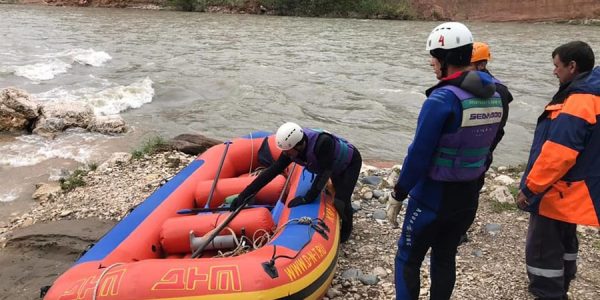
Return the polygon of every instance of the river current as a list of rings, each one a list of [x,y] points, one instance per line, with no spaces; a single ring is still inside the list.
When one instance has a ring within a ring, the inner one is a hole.
[[[62,168],[72,168],[81,163],[100,162],[116,151],[130,152],[146,139],[158,135],[169,138],[181,133],[197,133],[224,140],[259,130],[274,131],[283,121],[296,121],[303,126],[323,128],[347,138],[358,147],[365,158],[401,162],[414,133],[417,115],[425,98],[424,91],[436,82],[425,47],[425,41],[435,22],[310,18],[192,13],[144,10],[0,5],[0,88],[14,86],[25,90],[39,101],[77,101],[89,103],[98,115],[120,114],[134,130],[124,135],[113,136],[70,130],[51,140],[34,135],[0,134],[0,218],[23,210],[30,204],[34,183],[56,178]],[[514,95],[505,136],[495,153],[495,165],[515,165],[526,161],[537,117],[557,89],[558,81],[552,74],[551,51],[559,45],[572,40],[584,40],[600,53],[600,35],[597,27],[549,24],[466,22],[476,39],[490,44],[493,57],[489,67],[493,74],[505,83]]]

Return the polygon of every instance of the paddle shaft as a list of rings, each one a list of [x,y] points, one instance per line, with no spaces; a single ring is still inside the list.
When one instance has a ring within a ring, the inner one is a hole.
[[[292,175],[295,169],[296,165],[296,163],[294,162],[290,172],[289,173],[287,177],[283,188],[277,201],[282,200],[282,198],[285,193]]]
[[[204,250],[225,227],[229,225],[229,224],[241,211],[254,195],[251,195],[244,199],[240,206],[228,216],[226,220],[220,224],[214,229],[208,233],[208,238],[196,249],[192,255],[192,258],[197,258],[202,254]]]
[[[231,209],[228,207],[218,207],[216,208],[198,208],[182,209],[178,211],[177,210],[177,214],[189,214],[196,213],[211,212],[224,211],[228,211]],[[250,208],[263,207],[269,209],[273,208],[273,206],[271,205],[253,205],[251,206],[245,206],[245,208]]]
[[[226,141],[225,144],[225,148],[223,152],[217,172],[209,193],[207,201],[205,205],[205,209],[210,207],[210,203],[212,199],[218,180],[228,151],[229,147],[231,143],[230,141]]]

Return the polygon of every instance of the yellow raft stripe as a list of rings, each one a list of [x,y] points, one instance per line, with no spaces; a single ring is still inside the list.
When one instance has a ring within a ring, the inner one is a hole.
[[[308,299],[314,299],[316,300],[321,298],[320,296],[325,294],[329,288],[335,274],[335,268],[334,268],[328,278],[323,284],[320,288],[317,289],[314,293],[307,297],[305,298]]]
[[[246,299],[275,299],[285,297],[296,293],[309,286],[319,278],[329,267],[335,260],[339,248],[339,226],[337,226],[335,237],[333,244],[338,246],[333,248],[328,254],[321,264],[315,268],[312,272],[308,273],[300,279],[271,289],[249,292],[221,294],[190,296],[177,297],[173,298],[156,298],[154,299],[167,300],[201,300],[208,299],[231,300],[236,300],[247,297]],[[329,287],[334,271],[332,273],[323,286],[313,293],[310,297],[315,297],[318,295],[318,291],[325,288],[325,286]],[[304,248],[308,248],[309,244]]]

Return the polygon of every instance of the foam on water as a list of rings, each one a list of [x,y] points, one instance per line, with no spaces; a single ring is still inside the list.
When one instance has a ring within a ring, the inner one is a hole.
[[[31,64],[19,66],[13,66],[9,68],[15,75],[27,78],[34,81],[41,81],[50,80],[56,77],[57,74],[67,73],[74,63],[96,67],[99,67],[113,58],[109,54],[103,51],[96,51],[92,49],[81,49],[78,48],[49,54],[37,55],[39,61]]]
[[[90,65],[96,67],[100,67],[106,62],[113,58],[107,53],[103,51],[96,51],[92,49],[74,49],[65,52],[61,52],[60,54],[64,53],[64,57],[65,56],[71,57],[73,61],[85,65]]]
[[[4,165],[12,167],[18,167],[35,165],[47,159],[56,158],[71,159],[83,163],[89,161],[94,149],[91,142],[87,145],[81,143],[82,140],[87,141],[93,141],[103,137],[98,134],[83,132],[77,132],[69,131],[69,134],[61,135],[52,140],[36,135],[29,135],[17,137],[14,142],[3,145],[0,145],[0,152],[4,154],[0,158],[0,165]]]
[[[9,202],[13,201],[17,199],[19,194],[19,190],[15,189],[13,189],[5,193],[0,193],[0,202]]]
[[[58,59],[52,59],[45,62],[41,62],[33,64],[22,66],[18,66],[14,67],[14,74],[18,76],[24,77],[34,81],[40,81],[49,80],[53,79],[56,75],[67,72],[70,67],[71,69],[71,64],[68,64]]]
[[[150,78],[147,77],[143,79],[126,86],[119,86],[107,89],[93,95],[86,97],[85,101],[89,103],[93,106],[94,110],[97,115],[114,115],[131,108],[138,108],[147,103],[152,101],[154,94],[154,90],[152,86],[153,82]]]
[[[125,86],[120,85],[110,87],[105,89],[93,88],[83,88],[69,91],[62,87],[55,88],[46,92],[33,95],[35,98],[42,101],[65,101],[84,102],[91,105],[96,115],[114,115],[131,108],[138,108],[147,103],[151,103],[154,95],[153,82],[149,77],[142,79]],[[113,85],[104,83],[101,85]]]

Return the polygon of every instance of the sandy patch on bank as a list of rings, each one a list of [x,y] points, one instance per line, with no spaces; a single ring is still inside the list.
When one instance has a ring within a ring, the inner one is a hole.
[[[106,232],[114,226],[116,222],[96,219],[81,219],[79,220],[63,220],[47,223],[40,223],[24,228],[15,230],[12,235],[7,241],[5,248],[0,249],[0,265],[3,269],[0,273],[0,299],[14,300],[23,299],[39,299],[41,287],[52,284],[57,277],[71,266],[88,246],[100,238]]]

